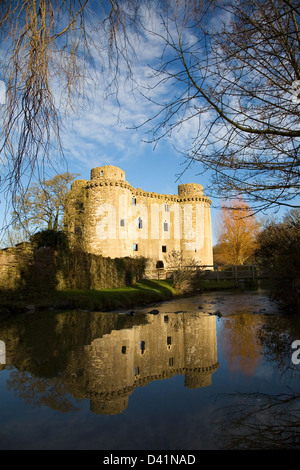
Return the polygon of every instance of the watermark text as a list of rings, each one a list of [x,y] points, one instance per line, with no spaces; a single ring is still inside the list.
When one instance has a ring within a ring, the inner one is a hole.
[[[300,340],[294,340],[291,346],[293,350],[294,349],[295,349],[294,353],[292,355],[292,363],[296,365],[300,364]]]

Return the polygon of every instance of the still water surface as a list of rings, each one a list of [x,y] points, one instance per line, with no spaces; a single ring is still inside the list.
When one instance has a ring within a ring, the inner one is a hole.
[[[276,305],[262,292],[236,293],[218,292],[161,304],[132,312],[97,313],[84,311],[31,313],[0,322],[0,449],[11,449],[184,450],[257,448],[300,448],[300,365],[292,363],[292,342],[300,338],[300,322],[296,317],[286,318],[279,313]]]

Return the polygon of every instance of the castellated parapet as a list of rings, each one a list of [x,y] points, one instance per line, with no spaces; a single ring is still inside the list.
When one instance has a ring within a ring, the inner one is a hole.
[[[117,167],[108,165],[102,167],[98,167],[91,170],[91,180],[78,180],[74,182],[68,195],[65,211],[65,225],[70,237],[71,243],[78,246],[87,252],[113,258],[120,257],[136,257],[141,256],[151,259],[155,265],[158,261],[166,267],[170,264],[170,253],[179,252],[184,260],[188,260],[203,265],[213,265],[210,207],[211,203],[210,199],[203,194],[203,186],[199,184],[184,184],[178,185],[178,195],[159,194],[132,187],[125,179],[125,172]]]

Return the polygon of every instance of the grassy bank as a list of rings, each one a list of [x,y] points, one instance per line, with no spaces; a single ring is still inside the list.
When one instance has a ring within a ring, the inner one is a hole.
[[[169,300],[178,294],[172,286],[171,282],[159,280],[144,280],[131,287],[127,287],[111,289],[93,290],[66,290],[57,292],[54,299],[53,306],[57,308],[64,308],[68,305],[68,308],[79,308],[97,311],[107,311],[119,308],[132,308],[138,305],[145,305],[154,302]]]
[[[52,308],[59,310],[64,309],[81,309],[95,311],[107,311],[122,308],[131,308],[148,304],[172,299],[178,295],[171,282],[167,280],[144,280],[131,287],[127,287],[111,289],[91,290],[59,290],[46,295],[38,294],[23,298],[19,296],[6,294],[2,296],[0,304],[1,306],[0,313],[19,311],[26,310],[31,306],[36,309],[41,310]]]
[[[31,308],[37,310],[45,310],[51,308],[57,310],[67,310],[78,309],[94,311],[109,311],[117,309],[129,309],[157,302],[169,300],[186,295],[201,294],[201,292],[216,290],[234,289],[239,288],[235,282],[230,280],[226,281],[202,281],[196,290],[188,294],[184,294],[177,291],[173,286],[172,280],[144,280],[132,286],[112,289],[90,290],[64,289],[45,294],[41,293],[24,297],[20,294],[7,292],[1,294],[0,305],[0,314],[15,313],[26,311]]]

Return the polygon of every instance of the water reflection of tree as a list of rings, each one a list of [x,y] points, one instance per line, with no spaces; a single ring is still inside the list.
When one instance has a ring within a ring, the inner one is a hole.
[[[261,350],[268,363],[273,363],[273,368],[277,371],[279,380],[285,376],[288,380],[288,392],[278,394],[258,393],[241,393],[223,396],[224,400],[229,400],[229,405],[217,411],[223,447],[227,449],[291,449],[300,450],[300,396],[298,390],[294,391],[292,383],[299,377],[300,367],[293,364],[291,360],[292,352],[291,345],[294,340],[300,337],[300,319],[294,316],[288,317],[275,315],[264,319],[256,333],[256,341],[259,341]],[[233,340],[236,336],[230,335]]]
[[[46,406],[61,412],[78,411],[76,407],[68,397],[68,393],[63,383],[59,378],[60,377],[50,379],[42,377],[36,377],[25,371],[13,370],[10,374],[7,385],[9,391],[14,391],[18,398],[24,400],[25,403],[37,407]]]
[[[234,395],[234,403],[222,410],[223,415],[220,429],[222,437],[222,447],[228,449],[257,449],[261,450],[268,449],[300,449],[300,395],[288,394],[283,394],[275,395],[260,393],[244,393]]]
[[[246,314],[227,316],[223,321],[223,328],[222,333],[220,336],[219,343],[225,357],[229,363],[229,370],[232,372],[238,370],[248,375],[252,376],[259,363],[261,356],[261,344],[258,338],[258,332],[264,321],[263,317],[254,316]]]
[[[76,404],[73,393],[78,384],[84,358],[83,353],[85,346],[91,344],[94,339],[108,335],[114,330],[120,330],[147,323],[144,315],[137,315],[133,316],[114,313],[109,314],[96,312],[76,311],[57,313],[51,311],[37,312],[29,314],[19,315],[1,323],[0,328],[0,338],[6,341],[8,361],[16,367],[11,369],[7,383],[8,389],[27,404],[36,407],[46,406],[52,409],[64,412],[77,410]],[[77,362],[74,362],[74,350],[76,354]]]
[[[293,351],[290,346],[295,339],[300,339],[300,317],[295,315],[289,316],[283,316],[275,315],[268,318],[268,321],[263,324],[260,329],[258,335],[259,340],[263,348],[264,357],[269,361],[275,363],[277,368],[283,373],[291,370],[295,373],[300,372],[299,368],[295,368],[292,363],[291,358]]]

